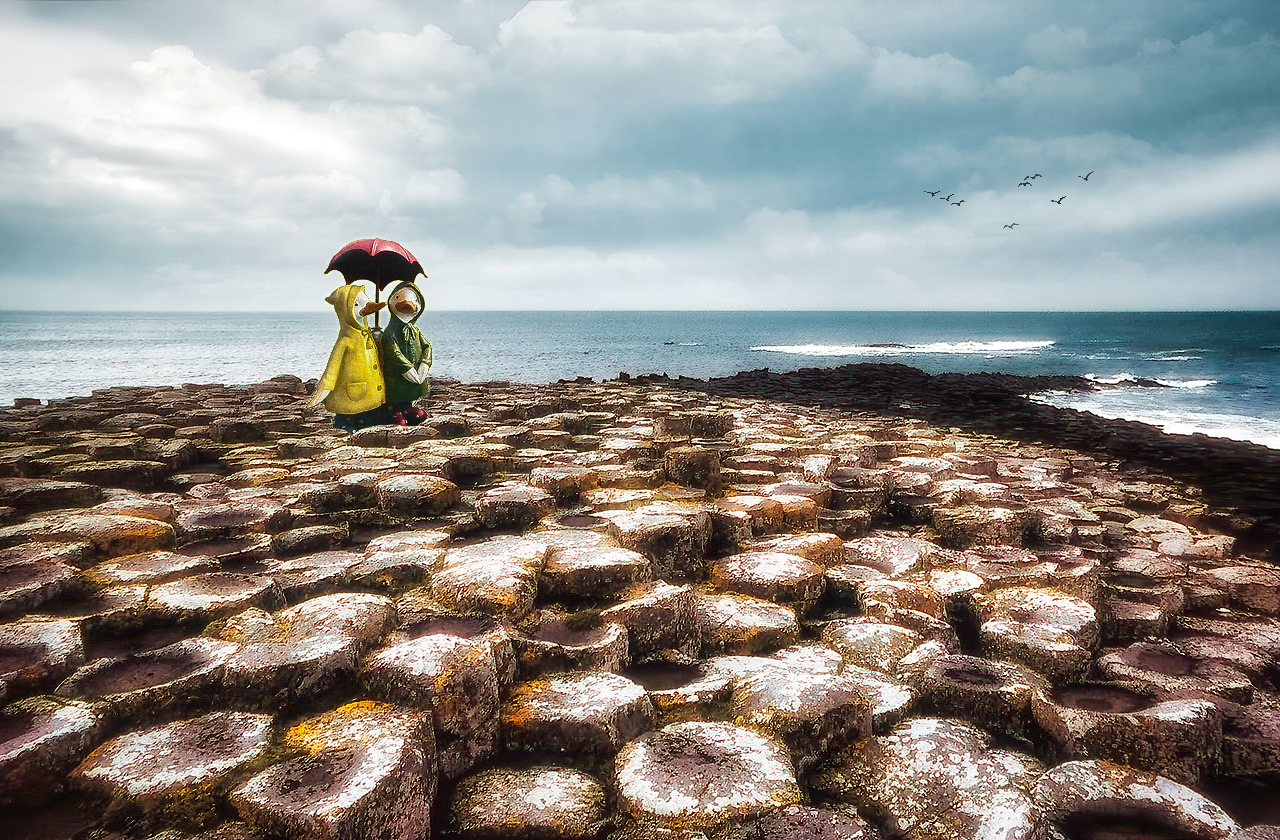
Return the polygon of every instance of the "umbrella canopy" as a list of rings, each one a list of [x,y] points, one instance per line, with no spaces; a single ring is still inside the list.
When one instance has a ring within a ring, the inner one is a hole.
[[[419,261],[406,249],[397,242],[373,238],[351,241],[334,255],[325,271],[326,274],[335,270],[339,271],[347,284],[362,280],[370,280],[379,291],[392,283],[412,280],[419,274],[426,275]]]

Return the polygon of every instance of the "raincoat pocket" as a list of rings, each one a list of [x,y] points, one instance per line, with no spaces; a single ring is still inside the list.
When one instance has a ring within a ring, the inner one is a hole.
[[[369,393],[369,386],[367,382],[361,381],[350,381],[346,383],[346,394],[348,399],[352,401],[359,401],[365,398]]]

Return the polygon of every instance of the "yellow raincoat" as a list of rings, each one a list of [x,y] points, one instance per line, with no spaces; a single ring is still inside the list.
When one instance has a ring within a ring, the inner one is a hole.
[[[338,286],[325,300],[333,305],[339,321],[340,331],[323,374],[319,380],[316,391],[327,390],[331,392],[323,401],[326,408],[334,414],[358,414],[378,407],[385,402],[385,391],[378,346],[364,317],[358,314],[356,301],[363,289],[359,284]]]

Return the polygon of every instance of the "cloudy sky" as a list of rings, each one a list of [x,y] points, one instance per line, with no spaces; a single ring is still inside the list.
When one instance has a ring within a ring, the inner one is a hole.
[[[0,2],[0,309],[322,310],[338,275],[321,274],[331,255],[350,239],[376,236],[400,241],[421,259],[434,309],[1280,309],[1280,4],[1269,0],[776,0],[588,0],[415,2],[331,0],[92,0],[56,2]]]

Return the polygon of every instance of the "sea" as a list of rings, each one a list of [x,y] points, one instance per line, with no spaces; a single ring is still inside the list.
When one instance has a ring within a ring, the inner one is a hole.
[[[1095,389],[1081,393],[1040,393],[1033,398],[1052,405],[1153,424],[1169,432],[1247,440],[1280,450],[1280,312],[1032,312],[429,311],[417,322],[434,347],[433,376],[460,380],[542,383],[585,376],[597,380],[651,373],[705,378],[764,368],[781,371],[864,362],[896,362],[931,372],[998,372],[1023,375],[1070,374],[1092,379]],[[46,400],[85,395],[108,386],[255,383],[279,374],[319,377],[338,331],[333,313],[122,313],[0,312],[0,407],[21,396]]]

